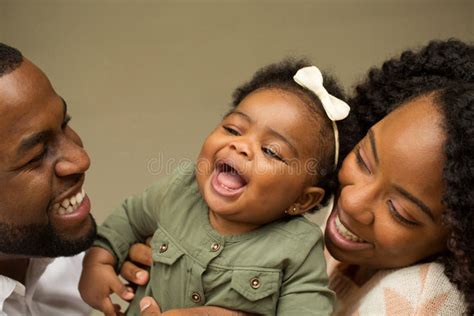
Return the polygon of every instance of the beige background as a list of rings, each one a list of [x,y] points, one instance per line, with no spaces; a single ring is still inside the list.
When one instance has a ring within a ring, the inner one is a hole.
[[[364,75],[368,68],[407,48],[420,46],[430,39],[455,37],[474,42],[474,0],[398,0],[266,1],[194,1],[30,0],[0,0],[0,40],[18,48],[46,72],[56,89],[67,101],[73,118],[72,125],[81,135],[93,162],[87,181],[87,190],[93,204],[93,210],[99,222],[127,195],[138,192],[183,159],[194,159],[204,138],[226,111],[233,89],[251,76],[257,68],[288,55],[307,56],[316,64],[337,74],[347,90]]]
[[[367,69],[406,48],[418,46],[433,38],[457,37],[466,40],[474,41],[474,0],[417,0],[249,1],[188,1],[24,0],[0,0],[0,40],[18,48],[46,72],[56,89],[67,101],[73,118],[72,125],[81,135],[93,162],[88,176],[86,188],[93,204],[93,210],[100,223],[106,214],[126,196],[141,190],[183,159],[194,159],[204,138],[227,109],[233,89],[251,76],[257,68],[288,55],[307,56],[316,64],[337,74],[347,89],[365,74]]]

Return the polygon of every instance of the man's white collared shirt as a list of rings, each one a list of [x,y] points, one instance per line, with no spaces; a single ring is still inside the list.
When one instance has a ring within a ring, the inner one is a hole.
[[[52,259],[40,258],[42,259],[31,259],[26,276],[25,285],[7,277],[0,275],[0,315],[16,316],[37,315],[59,316],[66,315],[90,315],[91,309],[80,297],[78,290],[78,284],[82,267],[83,253],[72,257],[63,257]]]

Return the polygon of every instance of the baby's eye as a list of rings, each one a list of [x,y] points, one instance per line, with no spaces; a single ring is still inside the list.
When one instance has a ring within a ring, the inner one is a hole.
[[[235,129],[227,126],[223,126],[224,130],[228,133],[232,135],[239,136],[240,136],[240,133]]]
[[[262,151],[265,152],[263,153],[270,157],[276,159],[280,161],[285,162],[285,160],[275,151],[271,148],[267,147],[262,147]]]

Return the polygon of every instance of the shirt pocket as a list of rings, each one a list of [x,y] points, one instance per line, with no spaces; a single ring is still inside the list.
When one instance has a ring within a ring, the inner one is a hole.
[[[156,231],[151,241],[152,253],[152,258],[154,262],[158,262],[167,265],[173,265],[180,257],[184,255],[184,254],[164,232]]]
[[[256,313],[254,312],[265,315],[275,315],[281,281],[281,273],[279,270],[271,271],[241,270],[234,270],[232,275],[231,288],[240,295],[240,300],[242,303],[241,308]]]
[[[165,233],[158,230],[154,235],[151,241],[153,264],[151,270],[151,279],[147,286],[146,295],[151,295],[159,302],[163,311],[179,307],[185,306],[184,298],[185,288],[187,281],[186,266],[184,258],[184,253],[170,237]]]

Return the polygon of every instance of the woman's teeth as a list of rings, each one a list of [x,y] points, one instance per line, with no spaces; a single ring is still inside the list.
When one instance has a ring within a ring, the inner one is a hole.
[[[85,196],[85,193],[83,188],[80,192],[73,196],[65,199],[59,203],[56,203],[53,207],[54,210],[60,215],[69,214],[73,212],[79,207]]]
[[[360,242],[361,243],[365,241],[348,230],[341,222],[339,218],[339,216],[337,216],[335,222],[337,231],[346,239],[356,242]]]

